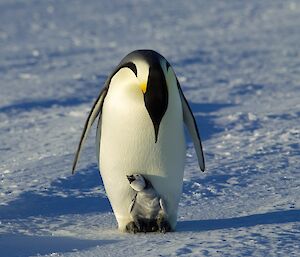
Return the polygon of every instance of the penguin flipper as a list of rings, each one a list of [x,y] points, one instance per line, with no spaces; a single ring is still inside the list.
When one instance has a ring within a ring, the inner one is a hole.
[[[184,122],[188,129],[190,135],[191,135],[196,152],[200,169],[203,171],[205,170],[205,164],[203,151],[199,132],[197,126],[195,118],[189,105],[184,95],[180,86],[179,82],[177,80],[177,84],[180,95],[182,105]]]
[[[92,125],[98,115],[102,115],[101,114],[103,103],[108,90],[105,86],[100,93],[91,110],[85,123],[84,129],[81,136],[77,150],[75,154],[75,157],[73,163],[72,170],[72,174],[76,173],[75,172],[76,166],[79,159],[82,147],[84,143]]]

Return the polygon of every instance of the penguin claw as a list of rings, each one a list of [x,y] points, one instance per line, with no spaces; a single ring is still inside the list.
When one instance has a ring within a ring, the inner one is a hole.
[[[158,224],[159,228],[159,232],[162,233],[170,232],[171,231],[171,227],[169,223],[168,222],[164,220],[165,221],[162,221]]]
[[[126,232],[135,234],[140,231],[137,225],[132,221],[130,222],[126,225]]]
[[[171,231],[171,227],[167,220],[159,220],[158,219],[157,224],[151,223],[136,222],[132,221],[127,224],[126,227],[126,232],[135,234],[141,232],[145,233],[149,232],[153,232],[157,231],[164,234]]]

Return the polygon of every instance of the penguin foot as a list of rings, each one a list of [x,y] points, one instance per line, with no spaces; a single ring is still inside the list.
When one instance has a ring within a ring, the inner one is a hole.
[[[138,221],[140,222],[139,223],[141,227],[141,232],[145,232],[143,233],[150,232],[154,232],[158,230],[158,227],[155,220],[154,219],[152,220],[146,219],[142,219]]]
[[[137,233],[141,232],[145,233],[150,232],[155,232],[159,230],[156,220],[140,219],[138,220],[129,222],[126,226],[126,232],[131,233]]]
[[[140,230],[137,226],[134,221],[129,222],[126,226],[126,232],[136,234],[134,233],[140,232]]]
[[[168,221],[167,221],[163,219],[162,220],[158,220],[158,228],[159,232],[164,233],[169,232],[171,231],[171,227]]]

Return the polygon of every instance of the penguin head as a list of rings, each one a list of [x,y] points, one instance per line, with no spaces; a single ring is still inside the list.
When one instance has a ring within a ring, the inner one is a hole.
[[[132,175],[127,175],[127,178],[130,184],[131,188],[132,188],[136,191],[138,192],[143,190],[146,186],[146,182],[143,176],[139,174],[134,174]]]
[[[144,105],[152,122],[154,130],[154,139],[156,144],[158,137],[160,124],[168,107],[168,90],[166,74],[170,65],[164,57],[152,50],[137,50],[132,52],[122,59],[122,60],[110,77],[107,83],[107,87],[111,88],[112,87],[116,93],[123,92],[126,97],[130,98],[131,101],[135,101]]]

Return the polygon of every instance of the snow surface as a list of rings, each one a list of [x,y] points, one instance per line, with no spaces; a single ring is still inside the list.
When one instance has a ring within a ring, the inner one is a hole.
[[[149,1],[102,1],[0,0],[0,231],[0,257],[31,256],[262,256],[300,256],[300,122],[300,1],[259,0],[247,1]],[[126,54],[134,49],[152,48],[164,55],[174,67],[187,97],[195,114],[202,136],[207,168],[205,174],[199,171],[193,147],[189,139],[183,191],[179,211],[177,231],[173,233],[128,235],[119,233],[96,166],[94,129],[81,156],[77,174],[71,176],[71,165],[86,116],[109,73]]]

